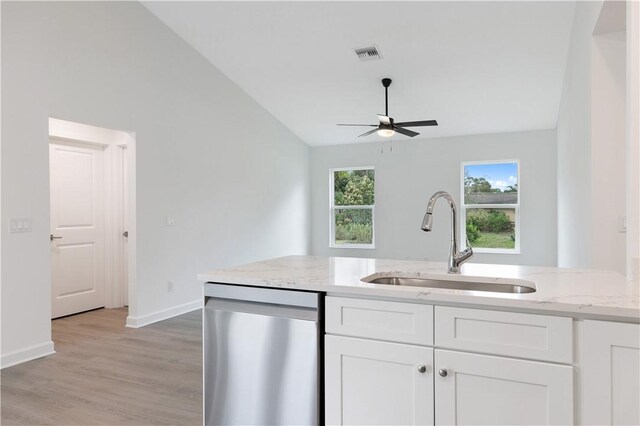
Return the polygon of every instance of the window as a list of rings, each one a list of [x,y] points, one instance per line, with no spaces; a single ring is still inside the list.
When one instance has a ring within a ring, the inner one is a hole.
[[[471,162],[462,164],[462,192],[463,196],[461,212],[462,233],[463,241],[466,238],[475,251],[489,253],[507,253],[518,254],[520,249],[519,232],[519,163],[516,159],[507,161],[483,162]]]
[[[374,206],[375,176],[373,167],[334,169],[330,170],[330,247],[351,248],[374,248]]]

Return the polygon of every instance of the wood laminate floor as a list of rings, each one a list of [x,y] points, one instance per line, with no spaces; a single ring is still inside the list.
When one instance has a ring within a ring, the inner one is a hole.
[[[124,328],[127,309],[103,309],[52,321],[52,330],[56,354],[2,370],[0,386],[1,425],[202,425],[202,370],[201,311],[196,311],[138,329]]]

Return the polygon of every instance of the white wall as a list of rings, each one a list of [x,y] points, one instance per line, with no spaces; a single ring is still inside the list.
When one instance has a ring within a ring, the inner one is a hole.
[[[626,69],[625,65],[626,47],[626,32],[616,31],[593,37],[591,57],[591,190],[591,218],[593,225],[589,228],[592,234],[592,267],[599,269],[614,270],[626,275],[626,234],[621,231],[622,221],[626,213],[626,84]]]
[[[460,163],[466,161],[512,159],[520,159],[521,217],[521,254],[475,254],[472,262],[556,266],[556,133],[552,130],[414,140],[399,138],[393,142],[391,152],[389,142],[317,147],[311,148],[311,183],[313,188],[311,206],[312,240],[312,254],[319,255],[412,259],[447,260],[450,232],[448,206],[441,202],[436,206],[433,232],[426,233],[419,230],[428,198],[438,190],[446,190],[460,201]],[[375,233],[376,249],[343,249],[329,248],[329,169],[338,167],[367,166],[375,165],[376,181]]]
[[[50,302],[48,116],[109,128],[135,132],[137,149],[137,284],[130,312],[134,325],[196,304],[201,298],[201,286],[195,274],[213,268],[288,254],[308,252],[308,147],[140,5],[132,2],[2,2],[2,295],[2,366],[50,352]],[[32,233],[8,234],[5,224],[10,217],[33,218]],[[164,227],[167,214],[176,218],[175,227]],[[175,292],[167,293],[167,280],[175,281]]]
[[[558,221],[558,267],[578,267],[587,268],[591,266],[592,254],[591,178],[590,107],[590,78],[592,35],[602,4],[601,0],[592,2],[577,2],[575,12],[571,41],[569,49],[557,126]]]
[[[638,205],[638,104],[638,2],[627,2],[626,8],[616,1],[595,1],[591,2],[577,2],[557,126],[558,142],[558,265],[564,267],[590,267],[614,270],[633,276],[638,260],[638,217],[640,209]],[[627,216],[627,234],[620,233],[621,216]]]

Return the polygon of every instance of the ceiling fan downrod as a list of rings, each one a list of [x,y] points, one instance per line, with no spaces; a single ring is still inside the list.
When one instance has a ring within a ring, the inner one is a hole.
[[[390,85],[392,81],[390,78],[382,78],[382,83],[385,89],[385,116],[389,117],[388,110],[388,88]]]

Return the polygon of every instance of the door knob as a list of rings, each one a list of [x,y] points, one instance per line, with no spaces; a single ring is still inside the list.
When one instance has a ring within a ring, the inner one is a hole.
[[[441,377],[445,377],[449,374],[448,373],[446,369],[439,369],[439,374]]]
[[[64,237],[59,236],[55,236],[52,234],[50,234],[50,241],[53,241],[55,239],[61,239]]]
[[[128,231],[124,231],[122,234],[124,237],[128,237],[129,233],[128,235]]]
[[[427,369],[425,365],[422,365],[418,366],[418,369],[419,373],[424,373],[428,370]]]

